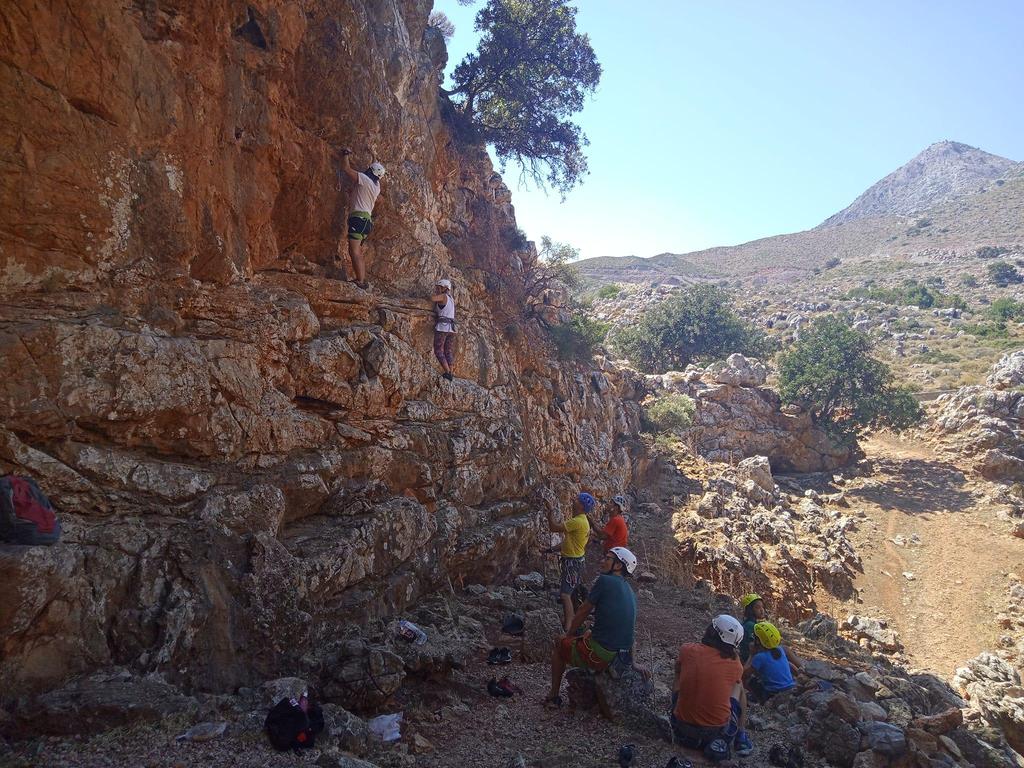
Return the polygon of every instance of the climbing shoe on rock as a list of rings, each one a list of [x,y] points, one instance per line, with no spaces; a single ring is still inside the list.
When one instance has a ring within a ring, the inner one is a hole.
[[[487,663],[491,665],[506,664],[511,663],[512,659],[511,649],[502,647],[503,648],[492,648],[487,659]]]
[[[492,677],[487,686],[488,693],[495,697],[501,697],[505,698],[513,696],[513,692],[499,685],[498,681]]]
[[[453,374],[450,372],[446,372],[442,374],[443,378],[449,381],[453,381]]]
[[[670,759],[665,768],[693,768],[693,764],[690,760],[678,757],[673,755]]]

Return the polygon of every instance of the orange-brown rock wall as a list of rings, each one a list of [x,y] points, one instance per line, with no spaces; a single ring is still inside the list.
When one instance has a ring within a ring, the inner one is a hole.
[[[510,285],[521,262],[509,246],[515,223],[510,194],[483,151],[455,144],[439,112],[437,84],[445,56],[443,42],[426,24],[430,0],[25,2],[0,4],[0,355],[0,469],[34,475],[60,507],[65,538],[50,549],[0,546],[0,691],[48,687],[75,673],[117,662],[215,690],[294,668],[347,624],[391,613],[448,579],[500,577],[531,552],[543,527],[536,496],[547,487],[564,503],[579,483],[605,494],[627,483],[638,406],[620,398],[637,384],[606,363],[601,370],[558,362],[543,330],[525,319]],[[360,167],[376,157],[389,168],[367,249],[371,292],[326,275],[340,238],[348,188],[338,174],[341,146],[351,146]],[[442,275],[454,280],[459,320],[457,379],[444,382],[431,352],[430,285]]]

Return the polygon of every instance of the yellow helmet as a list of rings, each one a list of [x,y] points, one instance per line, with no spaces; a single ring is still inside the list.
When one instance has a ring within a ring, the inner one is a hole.
[[[753,633],[761,645],[766,649],[770,650],[780,646],[782,638],[781,634],[777,628],[772,624],[768,622],[758,622],[754,627]]]
[[[763,600],[763,598],[757,594],[753,593],[749,593],[742,596],[740,600],[740,606],[741,610],[745,610],[748,606],[755,602],[759,600]]]

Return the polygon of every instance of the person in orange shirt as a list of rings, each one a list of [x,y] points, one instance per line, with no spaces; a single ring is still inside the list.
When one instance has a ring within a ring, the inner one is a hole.
[[[737,649],[744,636],[743,627],[734,617],[722,614],[716,617],[708,626],[700,643],[685,644],[681,646],[675,669],[671,717],[674,740],[684,747],[703,750],[706,758],[714,762],[729,759],[733,747],[737,756],[745,757],[752,753],[753,746],[744,729],[746,718],[746,697],[742,683],[743,666],[738,657]]]
[[[626,547],[628,543],[628,529],[623,514],[627,508],[627,500],[623,495],[619,494],[612,499],[608,506],[608,521],[602,529],[598,529],[593,525],[593,535],[602,542],[602,547],[605,554],[614,547]]]

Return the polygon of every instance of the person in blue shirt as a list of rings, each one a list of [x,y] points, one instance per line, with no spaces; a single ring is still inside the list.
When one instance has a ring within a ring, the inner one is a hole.
[[[800,670],[801,665],[795,654],[787,653],[781,644],[782,638],[778,629],[770,622],[762,621],[755,624],[753,630],[754,637],[750,655],[744,667],[744,679],[754,701],[765,701],[776,694],[795,688],[797,683],[793,675]]]

